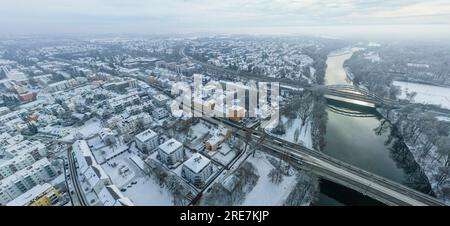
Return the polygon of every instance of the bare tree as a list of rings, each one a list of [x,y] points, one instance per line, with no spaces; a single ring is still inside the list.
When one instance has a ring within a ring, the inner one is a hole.
[[[441,158],[443,158],[445,163],[445,167],[449,167],[450,165],[450,137],[439,137],[437,144],[438,152],[440,154]]]
[[[409,92],[406,90],[405,92],[406,98],[409,102],[413,102],[415,97],[417,96],[417,92],[414,91],[410,92]]]
[[[299,136],[299,128],[297,128],[294,133],[294,139],[293,137],[294,141],[294,142],[298,142]]]
[[[309,118],[312,114],[313,111],[312,110],[313,101],[312,97],[310,93],[304,92],[297,101],[299,101],[299,116],[302,120],[302,127],[304,126]]]
[[[274,168],[269,172],[268,177],[269,177],[271,182],[275,184],[277,184],[281,183],[281,182],[283,178],[282,174],[280,169],[276,168]]]

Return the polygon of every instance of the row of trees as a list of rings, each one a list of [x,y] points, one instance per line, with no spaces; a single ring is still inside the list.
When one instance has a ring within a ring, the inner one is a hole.
[[[418,149],[421,153],[420,158],[425,159],[430,158],[433,163],[437,161],[440,162],[437,182],[440,184],[444,183],[449,178],[450,172],[450,122],[440,121],[431,113],[424,113],[419,109],[421,108],[414,105],[410,105],[399,110],[399,117],[395,124],[396,127],[399,128],[406,141]]]
[[[246,194],[253,189],[257,182],[259,178],[256,168],[249,162],[245,161],[236,171],[235,174],[228,177],[225,181],[221,183],[217,183],[213,184],[210,191],[205,193],[200,202],[201,205],[211,205],[215,206],[220,205],[237,205],[241,204],[244,199]],[[228,184],[225,186],[222,184]]]

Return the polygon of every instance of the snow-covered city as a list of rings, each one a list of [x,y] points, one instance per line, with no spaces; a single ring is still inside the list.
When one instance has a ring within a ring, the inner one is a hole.
[[[27,27],[30,33],[12,32],[13,20],[0,35],[0,206],[175,206],[179,207],[204,206],[236,207],[305,206],[446,206],[450,204],[450,40],[413,37],[389,37],[356,31],[347,37],[332,30],[315,34],[298,32],[287,33],[243,32],[215,32],[209,29],[187,32],[169,29],[174,22],[150,23],[155,32],[132,32],[142,24],[128,22],[147,18],[144,6],[136,8],[95,0],[91,4],[104,3],[108,8],[103,14],[76,7],[83,4],[72,2],[65,7],[51,6],[71,16],[44,28],[57,30],[53,32],[39,32],[17,20],[17,27]],[[193,1],[172,1],[172,9],[183,11],[186,5],[198,7],[189,14],[205,9],[218,10]],[[155,3],[154,20],[165,21],[167,8]],[[209,223],[222,216],[189,214],[181,216],[197,220],[202,217]],[[200,20],[194,23],[181,15],[177,23],[192,23],[198,26],[218,22]],[[259,222],[271,215],[262,208],[251,215]],[[57,32],[67,25],[81,30],[76,33]],[[243,24],[259,17],[260,8],[257,13],[242,17]],[[77,19],[77,13],[87,13],[86,20],[89,24]],[[99,32],[80,32],[96,24]],[[40,9],[53,12],[51,7],[35,5]],[[230,18],[228,14],[218,11],[217,17]],[[241,219],[242,215],[231,215],[233,220]],[[218,5],[239,4],[234,1],[222,3]],[[117,20],[113,30],[105,29]],[[50,23],[41,17],[41,24]],[[286,17],[293,13],[286,9]],[[250,10],[247,4],[242,10]]]

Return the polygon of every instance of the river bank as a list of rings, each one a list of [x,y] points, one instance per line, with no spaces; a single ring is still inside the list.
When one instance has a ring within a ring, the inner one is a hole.
[[[445,163],[441,160],[436,147],[431,148],[430,154],[424,156],[420,151],[425,144],[429,142],[427,136],[421,136],[417,139],[412,140],[405,136],[406,122],[401,120],[397,111],[396,110],[392,110],[388,113],[387,109],[377,108],[377,111],[383,119],[387,121],[397,134],[396,136],[403,142],[405,147],[401,149],[408,149],[408,153],[404,152],[406,154],[410,154],[412,157],[412,161],[414,161],[426,177],[429,185],[433,193],[440,199],[449,204],[450,200],[450,178],[443,182],[441,181],[440,176],[441,170],[445,169]],[[417,92],[416,101],[418,103],[440,105],[446,109],[450,109],[450,89],[446,87],[442,87],[399,81],[394,81],[393,85],[399,86],[402,92],[399,98],[405,98],[406,92]],[[353,77],[352,73],[349,68],[344,68],[345,74],[345,79],[351,82]]]
[[[362,108],[347,106],[335,106],[337,103],[328,103],[328,110],[327,108],[328,119],[325,137],[326,145],[322,151],[326,154],[379,175],[422,191],[427,192],[427,184],[429,184],[421,170],[414,160],[413,156],[409,152],[407,145],[402,143],[403,138],[394,132],[391,124],[384,119],[382,115],[374,109]],[[344,68],[344,62],[349,59],[358,49],[350,52],[346,51],[339,52],[344,54],[331,54],[327,60],[327,69],[325,79],[326,85],[345,84],[352,84],[351,80],[348,76],[348,69]],[[357,203],[354,205],[373,205],[373,200],[365,200],[361,199],[357,202],[353,202],[356,195],[348,192],[338,192],[343,189],[336,189],[336,185],[330,186],[330,183],[321,183],[321,192],[318,199],[313,205],[346,205],[347,203]],[[421,188],[413,187],[411,184],[422,184]],[[347,112],[353,112],[357,114],[352,115]],[[352,202],[345,202],[349,200],[353,200]],[[331,109],[330,104],[334,106]]]
[[[422,148],[429,143],[429,139],[426,135],[421,135],[415,138],[412,136],[405,136],[408,125],[406,120],[401,120],[400,114],[395,110],[391,110],[388,114],[388,111],[384,109],[377,109],[380,114],[393,125],[403,139],[403,141],[414,158],[414,160],[419,166],[427,178],[433,192],[439,200],[443,200],[446,204],[450,205],[450,177],[443,181],[441,181],[441,170],[446,170],[445,161],[443,161],[437,150],[436,146],[431,147],[429,152],[425,155],[423,153]]]

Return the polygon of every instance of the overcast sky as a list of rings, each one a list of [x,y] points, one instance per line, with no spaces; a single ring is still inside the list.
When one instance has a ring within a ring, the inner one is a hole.
[[[343,29],[363,33],[379,31],[384,31],[390,34],[417,31],[413,34],[442,35],[447,32],[450,22],[450,0],[425,0],[421,1],[413,0],[0,0],[0,34],[27,33],[183,33],[200,32],[223,33],[299,33],[306,32],[332,36],[340,36]]]

